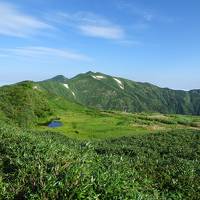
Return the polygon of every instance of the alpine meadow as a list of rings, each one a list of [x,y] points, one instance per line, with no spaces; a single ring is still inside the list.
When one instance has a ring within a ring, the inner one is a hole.
[[[200,5],[199,1],[165,1],[159,2],[155,0],[101,0],[87,0],[51,1],[2,0],[0,4],[0,64],[1,68],[0,79],[0,199],[5,200],[200,200],[200,90],[199,73],[200,29],[198,25],[200,18],[199,10]]]

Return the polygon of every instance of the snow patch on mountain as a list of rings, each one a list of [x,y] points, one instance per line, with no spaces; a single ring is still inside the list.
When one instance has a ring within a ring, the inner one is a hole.
[[[33,89],[36,90],[40,90],[38,86],[33,86]]]
[[[69,89],[69,85],[67,84],[63,84],[65,88],[66,87],[68,89]]]
[[[73,96],[76,97],[75,93],[70,89],[68,84],[63,84],[64,86],[65,87],[70,90]]]
[[[117,83],[119,87],[123,90],[124,90],[124,86],[122,82],[118,79],[117,78],[113,78]]]
[[[76,97],[75,93],[72,91],[71,91],[74,97]]]
[[[99,80],[105,79],[106,77],[98,75],[98,76],[91,75],[94,79]]]

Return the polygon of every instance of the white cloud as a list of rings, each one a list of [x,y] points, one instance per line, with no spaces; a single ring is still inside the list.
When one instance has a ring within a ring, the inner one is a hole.
[[[74,28],[80,32],[81,34],[86,35],[92,37],[96,37],[106,39],[118,40],[126,38],[125,37],[125,30],[120,26],[113,23],[107,19],[98,15],[94,14],[90,12],[80,12],[72,14],[59,12],[61,13],[57,13],[57,22],[60,21]]]
[[[72,52],[67,50],[61,49],[52,48],[36,46],[32,46],[34,47],[22,47],[10,49],[0,49],[0,54],[2,53],[3,55],[12,56],[22,57],[29,58],[38,58],[42,59],[49,58],[49,59],[56,58],[60,58],[68,60],[87,61],[91,60],[90,58],[85,55],[77,53]]]
[[[27,15],[23,13],[16,7],[10,4],[0,2],[0,34],[2,35],[20,37],[25,37],[33,35],[45,29],[49,29],[52,28],[51,26],[46,23],[31,16]]]
[[[117,43],[123,46],[131,47],[136,46],[134,47],[138,47],[141,46],[139,47],[143,46],[143,43],[139,41],[133,40],[119,40],[121,41],[117,41]]]
[[[117,27],[100,26],[96,25],[80,25],[79,28],[83,34],[88,35],[86,36],[99,37],[107,39],[120,39],[124,38],[124,32],[121,28]]]

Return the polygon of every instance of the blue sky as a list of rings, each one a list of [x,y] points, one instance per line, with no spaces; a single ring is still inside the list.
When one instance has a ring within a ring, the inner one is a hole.
[[[0,84],[6,84],[29,79],[37,81],[45,79],[60,74],[71,77],[79,73],[90,71],[99,71],[107,74],[124,77],[129,79],[156,84],[162,87],[169,87],[175,89],[183,89],[187,90],[196,88],[200,88],[200,12],[200,1],[196,0],[115,0],[22,0],[0,0],[0,67],[1,71],[0,76]]]

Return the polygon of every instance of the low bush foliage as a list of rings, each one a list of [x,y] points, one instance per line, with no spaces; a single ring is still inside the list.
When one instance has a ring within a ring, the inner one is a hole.
[[[49,132],[32,132],[11,127],[4,124],[0,124],[0,156],[1,166],[0,193],[2,199],[117,199],[200,199],[200,133],[197,131],[174,131],[167,133],[161,133],[155,134],[98,141],[82,141],[70,139],[63,135]]]

